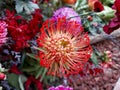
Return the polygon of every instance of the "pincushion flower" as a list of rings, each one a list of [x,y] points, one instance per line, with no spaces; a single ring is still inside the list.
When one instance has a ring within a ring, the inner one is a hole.
[[[75,12],[72,8],[64,7],[62,8],[61,8],[55,11],[52,18],[56,19],[62,17],[64,17],[64,15],[67,19],[70,18],[69,20],[71,21],[75,21],[81,23],[81,19],[78,14],[78,13]]]
[[[5,21],[1,21],[0,19],[0,46],[1,46],[5,43],[7,39],[6,34],[7,36],[7,25]]]
[[[60,85],[56,87],[51,87],[47,90],[72,90],[74,89],[68,86],[66,87],[62,85]]]
[[[41,29],[41,33],[38,39],[37,40],[39,48],[41,48],[41,51],[39,52],[40,64],[40,65],[45,67],[49,70],[48,71],[47,73],[51,75],[63,76],[67,76],[67,75],[79,73],[80,70],[81,72],[83,65],[84,67],[84,63],[87,62],[90,57],[92,50],[90,45],[90,41],[87,33],[84,33],[83,30],[82,26],[78,23],[74,21],[67,21],[66,18],[58,18],[57,22],[53,19],[45,21]]]

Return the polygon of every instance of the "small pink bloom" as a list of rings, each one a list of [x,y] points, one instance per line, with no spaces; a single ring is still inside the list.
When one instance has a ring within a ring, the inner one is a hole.
[[[0,73],[0,80],[4,80],[6,76],[4,73]]]
[[[48,89],[49,90],[72,90],[74,89],[68,86],[66,87],[62,85],[58,85],[60,86],[54,87],[53,86]]]

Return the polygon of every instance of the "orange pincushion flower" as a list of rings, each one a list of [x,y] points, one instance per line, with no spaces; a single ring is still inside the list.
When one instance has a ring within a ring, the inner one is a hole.
[[[85,62],[87,62],[90,57],[92,50],[92,49],[90,45],[90,41],[88,35],[89,34],[84,33],[83,30],[82,26],[76,22],[75,21],[71,21],[67,22],[66,18],[59,18],[56,23],[53,19],[51,20],[47,20],[43,25],[41,29],[41,33],[37,41],[38,42],[38,46],[43,49],[43,53],[41,50],[39,53],[40,61],[40,65],[46,67],[48,70],[48,74],[52,75],[63,76],[61,75],[66,76],[72,74],[76,74],[80,72],[78,71],[81,71]]]

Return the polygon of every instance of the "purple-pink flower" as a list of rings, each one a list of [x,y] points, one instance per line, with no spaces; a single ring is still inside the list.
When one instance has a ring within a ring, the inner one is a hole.
[[[79,14],[75,12],[74,9],[66,7],[62,7],[64,8],[61,8],[55,11],[52,18],[56,19],[55,20],[59,17],[62,18],[60,17],[65,17],[70,20],[71,21],[75,21],[81,23],[81,19],[79,15],[77,15]],[[70,18],[71,19],[69,19],[69,18]]]
[[[60,85],[56,87],[53,86],[48,89],[49,90],[72,90],[74,89],[68,86],[66,87],[62,85]]]
[[[7,36],[6,38],[7,32],[7,26],[6,22],[0,20],[0,46],[2,46],[2,44],[6,42]]]

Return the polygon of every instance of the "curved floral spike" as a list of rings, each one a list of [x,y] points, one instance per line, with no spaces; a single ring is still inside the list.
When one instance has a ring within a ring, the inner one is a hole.
[[[90,40],[87,34],[83,32],[83,29],[81,25],[74,21],[72,21],[66,22],[68,21],[64,18],[60,18],[56,21],[58,22],[51,20],[47,20],[44,24],[41,29],[41,33],[37,41],[38,42],[38,46],[46,51],[46,53],[40,51],[39,55],[40,61],[40,65],[45,67],[49,70],[48,71],[47,73],[51,75],[64,76],[70,75],[71,74],[75,74],[79,73],[82,69],[84,65],[89,59],[91,55],[92,51],[92,49],[90,45]],[[42,43],[42,47],[41,45]]]

